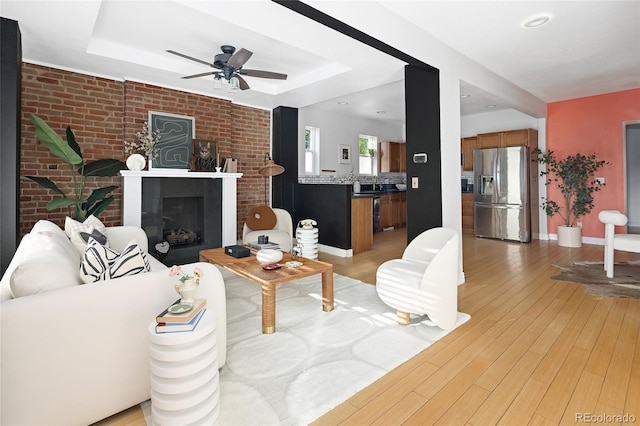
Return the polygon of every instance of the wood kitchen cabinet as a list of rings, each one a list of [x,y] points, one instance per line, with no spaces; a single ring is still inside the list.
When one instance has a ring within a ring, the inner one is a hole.
[[[393,227],[406,226],[406,192],[394,192],[392,193],[386,193],[380,194],[380,225],[382,229]]]
[[[351,247],[354,255],[365,251],[369,249],[373,243],[373,199],[369,197],[353,198],[351,202]]]
[[[407,209],[406,196],[406,192],[401,192],[400,195],[399,219],[399,225],[402,226],[406,226]]]
[[[406,172],[406,144],[397,142],[381,142],[379,145],[378,155],[379,161],[379,170],[381,173],[398,172]]]
[[[473,171],[473,153],[476,148],[477,144],[477,137],[467,137],[461,139],[462,166],[464,171]]]
[[[516,130],[490,133],[478,134],[476,140],[476,149],[495,148],[517,146],[526,146],[534,149],[537,145],[538,136],[536,130],[532,129],[519,129],[521,130]]]
[[[462,229],[467,230],[474,231],[474,226],[473,203],[474,197],[473,193],[462,193]]]

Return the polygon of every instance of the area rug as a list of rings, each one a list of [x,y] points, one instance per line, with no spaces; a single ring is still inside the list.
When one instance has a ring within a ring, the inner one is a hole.
[[[607,278],[603,266],[603,262],[578,261],[570,265],[557,263],[551,264],[562,271],[560,275],[550,277],[554,280],[567,281],[583,284],[586,288],[587,294],[602,296],[636,298],[640,298],[640,261],[633,261],[616,263],[614,267],[614,278]]]
[[[228,342],[227,363],[220,371],[221,413],[216,425],[306,425],[322,415],[449,333],[437,327],[426,317],[415,317],[407,327],[396,324],[396,312],[378,299],[375,287],[347,277],[334,274],[335,309],[330,313],[321,310],[321,276],[317,275],[279,286],[277,291],[276,334],[266,335],[261,334],[261,291],[259,286],[223,270],[227,292]],[[456,327],[470,320],[470,315],[458,313]],[[151,424],[150,408],[148,401],[143,407],[147,424]]]

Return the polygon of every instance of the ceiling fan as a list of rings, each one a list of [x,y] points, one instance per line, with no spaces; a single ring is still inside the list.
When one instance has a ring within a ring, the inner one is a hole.
[[[259,70],[243,69],[244,64],[249,60],[253,53],[243,48],[236,50],[235,46],[225,45],[221,46],[222,53],[216,54],[212,63],[199,59],[171,50],[166,51],[184,58],[208,65],[217,70],[181,77],[184,79],[188,79],[212,75],[218,82],[222,77],[229,82],[232,88],[246,90],[250,88],[248,84],[242,76],[258,77],[263,78],[286,80],[288,75],[274,72]]]

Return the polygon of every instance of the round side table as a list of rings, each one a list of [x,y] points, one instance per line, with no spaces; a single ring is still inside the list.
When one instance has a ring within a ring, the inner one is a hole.
[[[149,326],[149,353],[150,357],[152,417],[154,425],[162,425],[213,424],[218,418],[220,411],[219,377],[216,342],[216,323],[214,313],[207,309],[193,332],[155,333],[155,320]]]

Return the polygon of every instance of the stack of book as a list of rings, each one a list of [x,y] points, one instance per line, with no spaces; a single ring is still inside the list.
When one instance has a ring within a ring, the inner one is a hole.
[[[272,249],[279,250],[280,248],[280,244],[271,242],[267,243],[261,244],[256,241],[255,242],[251,242],[247,243],[247,247],[248,246],[252,249],[258,250],[267,249]]]
[[[187,312],[177,313],[170,312],[171,308],[176,305],[180,304],[180,298],[156,317],[156,325],[155,329],[156,333],[187,332],[192,331],[196,328],[206,309],[206,299],[203,298],[194,300],[193,308]]]

